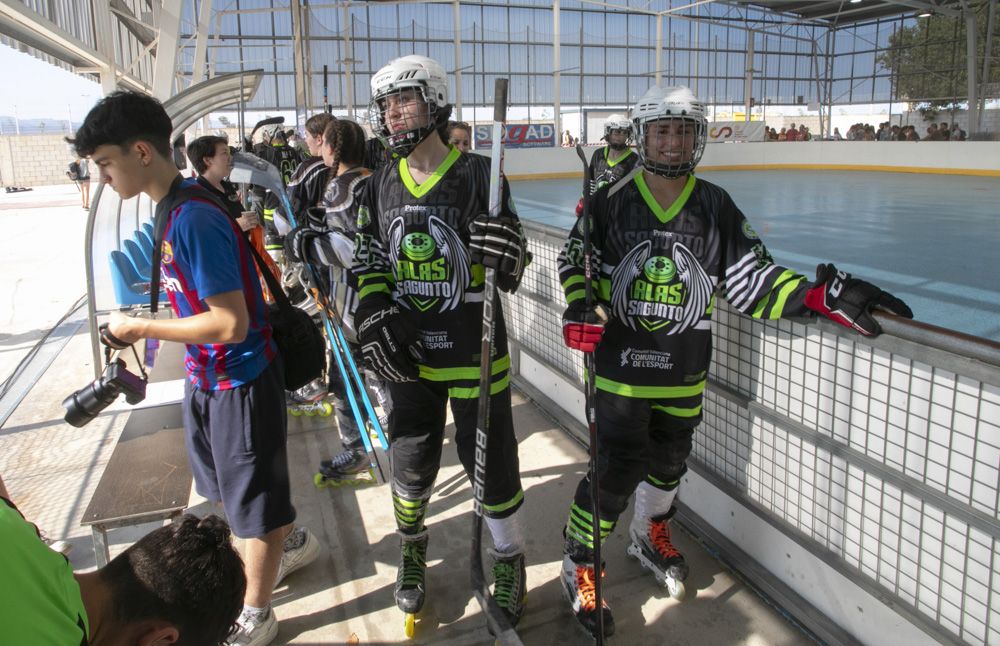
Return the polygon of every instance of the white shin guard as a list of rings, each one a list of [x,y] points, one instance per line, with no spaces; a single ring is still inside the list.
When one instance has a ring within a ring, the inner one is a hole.
[[[644,480],[637,487],[635,493],[635,506],[632,527],[644,527],[648,519],[666,514],[670,509],[676,496],[679,486],[667,491],[660,490],[654,487]]]
[[[500,519],[483,516],[492,536],[496,552],[503,555],[511,555],[524,551],[524,529],[519,510],[510,516]]]

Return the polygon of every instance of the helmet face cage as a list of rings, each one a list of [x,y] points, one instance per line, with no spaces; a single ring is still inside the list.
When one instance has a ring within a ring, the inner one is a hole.
[[[386,148],[403,157],[407,156],[428,136],[446,124],[451,112],[451,106],[438,106],[433,98],[429,97],[425,86],[397,86],[373,97],[369,105],[368,118],[369,125],[374,133],[379,137]],[[397,102],[403,102],[403,95],[414,93],[420,98],[423,105],[420,111],[415,114],[411,108],[407,110],[407,115],[403,117],[406,127],[395,133],[391,132],[385,115],[390,96],[395,96]]]
[[[625,133],[624,141],[620,147],[627,147],[632,143],[633,135],[632,123],[622,115],[613,115],[605,121],[604,128],[604,139],[611,146],[610,135],[616,131]]]
[[[645,169],[657,175],[668,178],[676,178],[685,176],[694,170],[701,158],[707,141],[707,122],[703,116],[664,116],[641,120],[637,119],[635,125],[638,136],[637,146],[639,155]]]
[[[385,147],[398,155],[406,157],[428,136],[446,125],[452,109],[447,102],[447,81],[443,68],[435,60],[419,55],[410,55],[392,61],[376,73],[371,80],[372,99],[369,105],[368,119],[372,132],[380,138]],[[405,115],[395,121],[403,121],[401,129],[397,122],[398,131],[393,133],[385,114],[391,100],[402,109],[405,105]],[[418,96],[423,102],[420,110],[413,104]]]

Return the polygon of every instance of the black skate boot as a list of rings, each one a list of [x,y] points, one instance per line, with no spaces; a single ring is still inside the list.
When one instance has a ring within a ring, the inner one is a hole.
[[[629,531],[631,542],[627,549],[627,555],[637,559],[642,567],[651,571],[659,584],[667,588],[671,596],[678,600],[682,600],[685,594],[684,580],[688,577],[689,569],[683,556],[672,543],[669,520],[677,511],[673,506],[668,513],[651,518],[633,518]]]
[[[426,553],[428,541],[428,534],[426,528],[415,534],[407,534],[400,532],[401,540],[401,553],[395,588],[395,599],[399,609],[408,614],[417,614],[422,608],[425,597],[425,587]]]
[[[511,625],[516,627],[523,612],[526,599],[526,575],[525,560],[523,552],[519,552],[512,554],[501,554],[490,548],[487,553],[494,559],[492,570],[494,581],[493,597],[507,617]]]
[[[348,449],[328,460],[321,462],[318,472],[315,477],[315,485],[320,488],[328,486],[337,487],[343,485],[358,485],[376,481],[370,471],[370,464],[366,451],[355,449]],[[363,477],[366,473],[370,477]]]
[[[594,558],[593,551],[570,538],[566,538],[561,580],[564,594],[570,604],[572,610],[578,621],[591,636],[596,637],[598,633],[598,619],[596,603]],[[604,637],[610,637],[614,632],[614,621],[611,610],[606,601],[602,598],[602,610],[604,629]],[[602,578],[605,573],[602,566]]]

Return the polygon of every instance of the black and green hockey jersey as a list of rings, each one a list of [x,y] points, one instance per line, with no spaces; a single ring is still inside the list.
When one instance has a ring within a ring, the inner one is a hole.
[[[626,148],[625,152],[613,157],[609,147],[605,146],[594,153],[590,161],[590,167],[592,182],[592,193],[605,186],[613,184],[631,172],[638,162],[638,155],[630,148]]]
[[[330,169],[325,165],[322,157],[312,156],[299,164],[291,176],[286,187],[293,213],[298,224],[304,224],[305,210],[311,207],[320,206],[327,184]]]
[[[471,220],[489,209],[490,160],[482,156],[463,154],[452,146],[450,153],[434,174],[418,186],[412,178],[405,158],[395,160],[369,177],[360,195],[353,273],[359,300],[389,296],[418,327],[427,361],[419,366],[421,378],[438,381],[477,380],[479,375],[485,271],[481,265],[472,263],[468,249]],[[509,361],[503,313],[496,299],[493,371],[496,378],[492,388],[494,393],[506,386]],[[517,218],[507,181],[502,179],[502,215]]]
[[[762,241],[724,189],[690,175],[680,197],[666,210],[654,200],[642,172],[627,182],[598,191],[593,198],[593,269],[600,280],[595,291],[611,317],[595,354],[598,389],[630,397],[678,400],[664,410],[678,416],[698,416],[711,354],[711,317],[716,293],[724,297],[734,308],[755,318],[771,319],[808,314],[803,302],[809,283],[804,276],[774,263]],[[581,219],[571,232],[558,261],[560,277],[568,302],[584,299],[583,236]]]

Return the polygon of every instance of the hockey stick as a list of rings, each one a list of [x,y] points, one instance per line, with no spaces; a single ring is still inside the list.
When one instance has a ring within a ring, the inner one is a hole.
[[[594,580],[597,627],[596,644],[601,645],[604,640],[604,627],[602,581],[603,565],[601,555],[600,510],[599,501],[599,479],[597,453],[595,362],[593,351],[584,354],[585,362],[585,403],[589,437],[589,461],[592,513],[592,536],[594,548],[595,574]],[[590,308],[593,304],[592,245],[591,239],[592,219],[591,209],[592,187],[591,169],[582,147],[577,144],[576,151],[584,167],[583,211],[581,216],[583,227],[583,251],[585,298],[586,307]]]
[[[376,430],[384,451],[388,449],[380,424],[372,406],[363,382],[354,364],[350,349],[342,332],[342,322],[322,284],[315,267],[310,263],[304,263],[306,270],[305,278],[306,286],[315,299],[328,340],[344,386],[350,407],[372,469],[378,483],[382,484],[386,482],[385,474],[380,460],[374,449],[370,435],[369,425],[365,423],[361,405],[358,400],[364,401],[366,410],[370,416],[369,421]],[[286,196],[282,191],[281,195],[295,227],[295,220]],[[352,383],[347,365],[350,361],[353,375],[359,382]]]
[[[324,109],[325,113],[330,114],[332,113],[332,106],[329,102],[328,97],[328,65],[324,64],[323,69],[323,99]]]
[[[313,292],[322,315],[326,317],[325,326],[335,351],[335,357],[341,370],[341,374],[350,403],[356,394],[361,403],[383,451],[388,451],[389,445],[383,428],[375,411],[365,382],[358,369],[346,338],[343,333],[344,321],[334,306],[332,297],[322,286],[317,269],[310,263],[304,263],[308,273],[309,287]],[[279,195],[291,215],[291,205],[283,190]],[[368,425],[359,423],[359,430],[368,430]],[[370,438],[365,438],[366,433],[362,435],[368,449]],[[296,225],[293,214],[291,225]],[[354,418],[358,421],[359,417],[357,413]],[[352,404],[352,410],[356,407]]]
[[[522,642],[491,594],[483,571],[482,552],[483,499],[485,491],[486,463],[487,457],[491,387],[493,338],[496,297],[495,270],[487,266],[485,273],[479,390],[473,483],[474,505],[471,559],[471,581],[474,594],[484,613],[491,632],[500,644],[521,646]],[[508,79],[496,78],[489,195],[489,217],[498,217],[501,209],[503,145],[504,125],[506,118]]]

